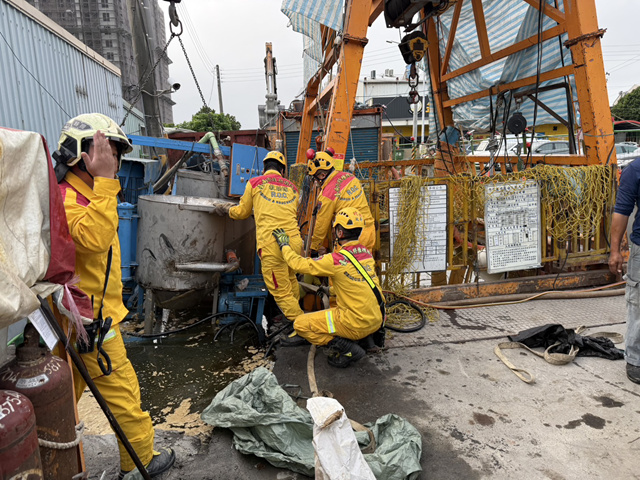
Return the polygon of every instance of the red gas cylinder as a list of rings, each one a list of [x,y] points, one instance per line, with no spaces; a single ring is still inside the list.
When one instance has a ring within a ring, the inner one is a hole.
[[[44,478],[41,464],[36,427],[36,420],[33,407],[28,398],[17,392],[6,390],[0,390],[0,480],[8,480],[17,478],[27,480],[40,480]]]
[[[27,324],[24,331],[24,343],[16,348],[16,358],[0,371],[0,388],[17,391],[29,398],[35,410],[38,438],[58,444],[76,441],[73,384],[68,364],[50,353],[47,348],[39,345],[39,334],[33,325]],[[62,449],[40,446],[40,454],[45,480],[68,480],[80,472],[75,444]]]

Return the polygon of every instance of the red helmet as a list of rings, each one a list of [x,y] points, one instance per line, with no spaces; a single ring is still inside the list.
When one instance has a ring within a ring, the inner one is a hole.
[[[309,148],[306,152],[306,156],[308,160],[310,160],[314,158],[316,152],[313,149]]]

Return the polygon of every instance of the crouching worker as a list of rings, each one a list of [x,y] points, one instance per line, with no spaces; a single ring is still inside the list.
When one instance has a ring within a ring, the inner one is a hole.
[[[96,339],[87,343],[77,342],[77,349],[89,373],[136,453],[152,478],[170,469],[175,460],[175,453],[169,448],[154,451],[154,429],[149,414],[141,409],[141,399],[138,379],[126,351],[119,325],[128,312],[122,300],[121,260],[118,227],[117,195],[121,188],[117,175],[122,155],[133,149],[125,134],[112,119],[101,114],[81,114],[70,120],[63,128],[57,150],[53,155],[57,163],[56,170],[70,232],[76,247],[76,272],[79,278],[78,287],[93,299],[95,322],[86,328]],[[119,440],[121,477],[135,468],[135,464]],[[76,399],[80,399],[86,385],[74,366],[74,384]],[[105,363],[98,353],[103,354],[105,361],[111,367],[105,367]],[[97,324],[102,324],[99,332]]]
[[[355,208],[349,207],[338,212],[333,223],[334,235],[340,246],[340,250],[314,259],[303,258],[290,247],[288,235],[281,229],[274,230],[273,234],[289,267],[300,273],[330,277],[337,299],[337,307],[325,310],[301,315],[295,318],[293,334],[282,339],[282,346],[302,345],[309,342],[315,345],[330,347],[328,363],[333,366],[343,368],[365,356],[365,350],[356,342],[380,330],[383,320],[384,303],[375,269],[375,265],[371,252],[358,241],[365,223],[361,214]]]

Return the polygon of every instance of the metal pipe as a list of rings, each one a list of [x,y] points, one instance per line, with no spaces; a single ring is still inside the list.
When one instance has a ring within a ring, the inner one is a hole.
[[[490,302],[493,304],[497,303],[518,301],[530,298],[534,294],[509,294],[507,295],[500,295],[482,298],[470,298],[456,301],[436,303],[431,304],[436,307],[441,306],[455,306],[478,305],[482,305],[482,303]],[[570,299],[591,298],[617,296],[625,294],[625,289],[623,289],[589,292],[550,292],[539,299]]]
[[[239,269],[239,263],[237,262],[226,263],[214,262],[191,262],[193,263],[175,264],[175,269],[179,271],[196,272],[230,272]]]

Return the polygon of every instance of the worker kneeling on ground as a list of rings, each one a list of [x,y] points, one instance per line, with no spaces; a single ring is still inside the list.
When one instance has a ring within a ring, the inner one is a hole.
[[[220,206],[227,209],[229,216],[233,219],[246,219],[253,212],[255,217],[257,250],[260,259],[263,278],[268,290],[273,296],[278,306],[286,318],[292,321],[303,312],[299,305],[300,293],[295,271],[288,267],[284,261],[280,249],[271,234],[274,228],[281,228],[290,238],[291,247],[300,254],[303,244],[297,223],[298,189],[294,184],[283,176],[286,170],[286,160],[283,154],[277,151],[272,151],[267,154],[263,162],[265,173],[248,181],[239,205],[228,208],[228,204]]]
[[[313,259],[301,257],[289,244],[289,237],[283,229],[274,230],[273,234],[288,265],[297,272],[330,277],[333,288],[337,296],[337,307],[325,310],[301,315],[294,320],[294,333],[281,339],[282,346],[293,346],[305,344],[309,342],[315,345],[330,347],[329,364],[338,367],[345,367],[365,356],[365,350],[355,342],[380,330],[383,322],[384,300],[381,293],[378,278],[375,273],[375,264],[370,251],[358,240],[365,224],[362,215],[354,208],[346,208],[338,212],[333,223],[334,233],[341,250]]]
[[[308,163],[308,173],[322,187],[317,202],[317,214],[310,247],[312,252],[317,252],[322,245],[329,232],[332,219],[336,213],[348,207],[356,208],[360,213],[364,221],[364,226],[359,240],[369,251],[373,251],[376,242],[375,225],[367,200],[359,180],[351,173],[336,171],[334,167],[334,161],[330,154],[325,152],[319,152]]]
[[[63,128],[57,150],[53,155],[57,163],[55,170],[62,196],[70,233],[76,247],[76,272],[79,278],[78,287],[93,299],[95,321],[86,328],[89,338],[88,342],[77,342],[77,349],[89,373],[136,453],[152,478],[170,469],[176,459],[171,448],[154,451],[154,430],[149,414],[141,410],[141,400],[138,379],[126,351],[119,325],[128,312],[123,303],[122,290],[120,245],[117,232],[119,220],[117,208],[117,195],[121,188],[117,175],[122,154],[132,151],[132,146],[125,134],[111,118],[101,114],[81,114],[70,120]],[[135,464],[119,440],[121,477],[135,468]],[[74,365],[74,384],[76,399],[80,399],[86,385]],[[98,352],[110,360],[110,374]]]

